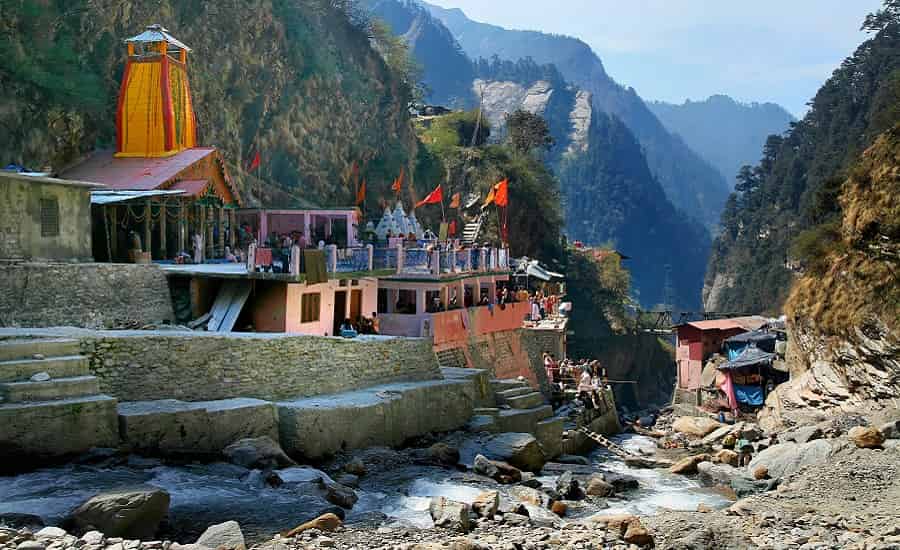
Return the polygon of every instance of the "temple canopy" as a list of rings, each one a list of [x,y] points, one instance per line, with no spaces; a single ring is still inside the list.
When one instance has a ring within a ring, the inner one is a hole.
[[[168,33],[168,30],[158,24],[148,25],[145,31],[133,37],[126,39],[124,43],[141,44],[148,44],[164,42],[182,50],[191,51],[191,48],[186,45]]]

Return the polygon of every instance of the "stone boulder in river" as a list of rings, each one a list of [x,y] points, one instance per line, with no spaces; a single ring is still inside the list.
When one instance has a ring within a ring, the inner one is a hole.
[[[472,505],[472,509],[479,517],[488,518],[492,518],[497,513],[499,506],[499,495],[498,491],[487,491],[478,495],[474,500]]]
[[[477,438],[465,442],[460,450],[463,462],[468,458],[472,460],[476,455],[480,454],[492,460],[503,461],[521,470],[538,473],[546,462],[546,457],[539,443],[531,434],[523,433],[503,433],[495,435]]]
[[[451,500],[443,497],[435,497],[431,499],[429,507],[430,514],[434,522],[435,526],[458,530],[463,533],[468,533],[471,527],[469,515],[470,509],[469,505]]]
[[[295,462],[288,457],[279,444],[267,436],[256,438],[250,438],[237,441],[224,449],[223,453],[230,462],[249,469],[259,469],[264,470],[284,468],[296,466]]]
[[[167,492],[156,487],[147,486],[105,492],[94,496],[74,510],[67,521],[76,531],[98,530],[110,537],[120,537],[134,539],[152,540],[161,522],[168,512],[170,497]]]
[[[292,538],[308,530],[314,529],[325,532],[334,531],[343,524],[341,520],[335,513],[326,513],[310,521],[300,525],[293,529],[284,533],[283,536],[287,538]]]
[[[669,468],[669,471],[674,474],[688,475],[697,473],[697,465],[710,459],[709,455],[705,454],[698,454],[700,455],[689,456],[682,459],[677,462]]]
[[[703,437],[723,427],[721,423],[706,417],[699,417],[683,416],[677,418],[673,424],[673,429],[677,432],[696,437]]]
[[[244,536],[239,525],[236,521],[228,521],[223,523],[209,526],[204,532],[196,541],[196,545],[214,550],[244,550],[246,549]]]
[[[522,472],[518,469],[502,461],[493,461],[479,454],[475,458],[473,465],[473,471],[477,474],[489,477],[502,484],[507,484],[516,483],[522,480]]]

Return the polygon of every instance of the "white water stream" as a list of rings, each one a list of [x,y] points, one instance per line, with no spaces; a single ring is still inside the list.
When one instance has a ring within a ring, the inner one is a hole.
[[[303,467],[280,472],[286,484],[276,489],[265,486],[259,472],[250,472],[227,464],[167,466],[148,463],[106,468],[78,465],[68,465],[0,479],[0,513],[23,513],[40,515],[48,524],[58,523],[79,504],[96,493],[118,487],[148,484],[165,489],[171,494],[170,524],[163,534],[181,542],[190,542],[210,524],[233,519],[239,522],[249,541],[265,540],[278,531],[291,528],[314,517],[330,506],[310,481],[315,472]],[[432,526],[428,505],[431,497],[438,496],[469,503],[484,490],[505,488],[471,474],[429,467],[411,466],[363,478],[357,505],[347,515],[347,522],[397,523],[423,529]],[[640,488],[626,494],[624,499],[608,499],[608,509],[586,503],[577,514],[583,516],[598,512],[652,514],[660,509],[695,510],[700,502],[715,508],[729,504],[724,497],[699,485],[696,481],[661,470],[633,469],[601,449],[589,456],[598,471],[629,475],[639,480]],[[654,450],[654,441],[642,436],[624,435],[614,438],[626,448]],[[554,486],[555,476],[541,476],[544,485]]]

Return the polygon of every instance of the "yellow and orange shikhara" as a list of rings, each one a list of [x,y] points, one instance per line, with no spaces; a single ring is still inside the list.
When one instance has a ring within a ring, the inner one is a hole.
[[[116,157],[167,157],[196,146],[196,125],[187,72],[187,54],[190,49],[172,36],[160,25],[151,25],[141,34],[126,40],[128,56],[119,94],[116,119],[117,135]]]

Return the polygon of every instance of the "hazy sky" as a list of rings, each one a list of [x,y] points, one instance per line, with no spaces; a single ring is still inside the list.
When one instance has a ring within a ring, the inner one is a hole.
[[[832,72],[867,36],[858,30],[865,15],[881,6],[882,0],[430,0],[441,6],[462,8],[471,19],[507,27],[573,35],[587,42],[601,58],[609,74],[622,84],[632,86],[645,98],[681,103],[686,99],[701,99],[722,92],[742,101],[775,101],[796,115],[805,114],[807,102]]]

